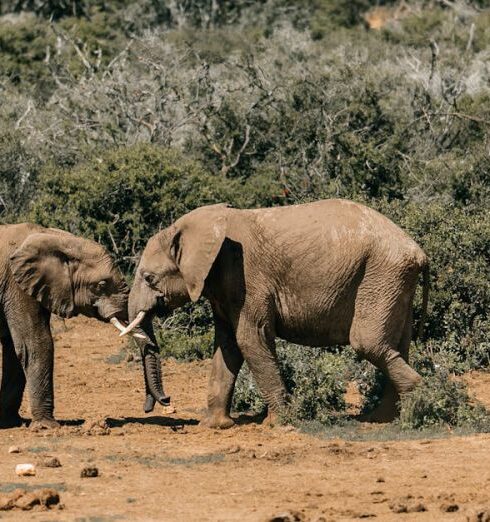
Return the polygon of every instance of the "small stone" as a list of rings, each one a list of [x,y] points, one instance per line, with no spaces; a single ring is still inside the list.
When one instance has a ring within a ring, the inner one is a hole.
[[[99,472],[97,467],[86,467],[82,469],[80,474],[81,478],[94,478],[99,476]]]
[[[455,512],[456,512],[460,509],[459,508],[458,504],[451,502],[446,502],[440,505],[440,507],[441,511],[450,513]]]
[[[385,481],[386,480],[382,477],[378,477],[376,480],[376,482],[380,483],[384,483]]]
[[[14,454],[21,453],[21,449],[17,446],[10,446],[8,450],[9,455],[10,454]]]
[[[134,355],[130,352],[129,351],[126,357],[126,362],[130,362],[134,361]]]
[[[50,489],[44,489],[36,491],[42,505],[48,508],[54,505],[59,505],[60,501],[60,497],[58,492],[54,490]]]
[[[24,464],[18,464],[15,469],[16,474],[19,476],[35,476],[36,474],[36,469],[34,465],[35,464],[28,463]]]
[[[42,461],[42,465],[43,467],[52,468],[57,468],[61,467],[61,463],[57,457],[48,457]]]
[[[423,512],[428,511],[426,507],[423,503],[416,501],[409,495],[406,497],[398,500],[389,504],[391,511],[395,513],[410,513]]]
[[[241,447],[238,445],[234,445],[227,448],[226,453],[229,454],[235,454],[240,452],[241,451]]]

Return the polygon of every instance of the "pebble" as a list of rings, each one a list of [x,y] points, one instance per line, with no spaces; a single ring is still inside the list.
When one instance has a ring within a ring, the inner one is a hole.
[[[16,474],[19,476],[35,476],[36,474],[36,469],[34,465],[30,463],[27,463],[23,464],[18,464],[15,469]]]
[[[46,457],[42,462],[42,466],[49,468],[57,468],[61,467],[61,463],[57,457]]]
[[[19,447],[17,446],[10,446],[8,450],[8,453],[11,454],[21,453],[21,451]]]
[[[81,478],[94,478],[99,476],[99,472],[97,467],[86,467],[82,469],[80,474]]]

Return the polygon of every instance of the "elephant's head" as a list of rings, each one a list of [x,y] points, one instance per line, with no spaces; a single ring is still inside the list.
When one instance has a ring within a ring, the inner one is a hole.
[[[154,399],[163,404],[167,403],[161,384],[160,366],[156,354],[157,349],[152,327],[152,320],[155,315],[164,316],[174,309],[181,306],[190,300],[197,301],[203,292],[205,281],[225,239],[226,227],[227,205],[220,204],[199,208],[185,215],[168,228],[155,235],[149,240],[140,260],[130,294],[128,307],[130,324],[124,333],[141,328],[150,340],[142,349],[146,383]],[[151,411],[151,404],[144,409]]]
[[[10,256],[10,266],[13,277],[22,290],[41,303],[43,307],[62,317],[70,317],[80,314],[106,321],[119,321],[127,318],[127,308],[128,290],[121,273],[115,266],[107,251],[98,243],[77,237],[61,230],[40,228],[34,230]]]

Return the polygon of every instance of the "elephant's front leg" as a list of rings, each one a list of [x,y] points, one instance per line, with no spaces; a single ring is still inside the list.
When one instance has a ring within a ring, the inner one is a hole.
[[[2,377],[0,389],[0,428],[8,428],[22,426],[22,419],[19,414],[19,409],[21,405],[25,384],[25,377],[23,369],[15,352],[13,341],[8,333],[6,336],[1,339],[2,349]]]
[[[226,429],[234,425],[234,421],[230,416],[231,405],[235,382],[243,362],[243,357],[239,350],[231,327],[220,320],[215,318],[215,352],[213,357],[211,373],[208,388],[208,408],[206,416],[200,423],[206,427]]]
[[[54,418],[54,391],[53,380],[54,358],[54,349],[49,322],[50,314],[40,307],[32,313],[25,316],[25,322],[22,324],[7,317],[17,356],[24,370],[32,418],[31,427],[52,428],[59,427],[59,423]]]
[[[275,416],[283,411],[287,403],[287,392],[281,375],[276,353],[274,336],[267,326],[260,327],[252,322],[241,321],[240,327],[237,333],[237,339],[239,347],[269,408],[269,419],[274,420]]]

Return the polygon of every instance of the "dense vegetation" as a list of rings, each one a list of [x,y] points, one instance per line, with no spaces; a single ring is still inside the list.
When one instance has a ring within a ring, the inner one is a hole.
[[[98,239],[114,253],[129,278],[147,237],[183,213],[202,204],[225,201],[241,207],[279,205],[328,197],[347,197],[362,201],[382,211],[408,231],[425,249],[431,261],[431,299],[423,343],[412,347],[416,364],[428,376],[440,370],[458,374],[470,368],[488,368],[490,361],[490,103],[490,6],[488,1],[254,0],[6,0],[0,7],[0,217],[3,223],[28,219]],[[301,418],[325,418],[342,407],[342,382],[355,372],[371,400],[374,391],[365,381],[374,378],[365,365],[361,371],[346,363],[342,372],[336,358],[318,353],[303,369],[293,349],[281,349],[284,371],[296,393],[295,408]],[[163,353],[198,359],[213,352],[210,319],[205,303],[174,314],[160,331]],[[246,372],[241,377],[236,407],[256,405],[259,398]]]

